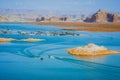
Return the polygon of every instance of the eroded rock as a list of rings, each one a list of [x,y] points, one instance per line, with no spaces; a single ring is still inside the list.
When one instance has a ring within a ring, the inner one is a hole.
[[[88,45],[75,48],[69,49],[66,51],[70,54],[80,56],[90,56],[103,55],[112,54],[116,54],[120,53],[120,52],[116,51],[109,50],[103,46],[99,46],[91,43],[89,44]]]
[[[44,41],[44,39],[37,39],[33,38],[29,38],[27,39],[22,39],[19,41],[31,42],[35,42]]]
[[[16,39],[10,38],[0,38],[0,42],[7,42],[14,41]]]

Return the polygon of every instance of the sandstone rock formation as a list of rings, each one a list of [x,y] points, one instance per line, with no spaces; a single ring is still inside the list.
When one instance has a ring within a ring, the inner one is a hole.
[[[107,22],[107,12],[105,11],[100,10],[91,16],[87,17],[85,21],[88,22]]]
[[[31,42],[35,42],[44,41],[44,39],[37,39],[33,38],[29,38],[27,39],[22,39],[19,41]]]
[[[120,16],[117,15],[119,14],[114,14],[106,12],[107,11],[100,10],[94,14],[93,15],[86,18],[85,21],[86,22],[96,22],[100,23],[113,22],[120,22]]]
[[[69,21],[67,22],[71,21],[71,17],[70,16],[66,16],[65,19],[65,21]]]
[[[9,20],[7,17],[1,16],[0,17],[0,22],[8,22]]]
[[[68,53],[73,55],[80,56],[94,56],[101,55],[114,54],[120,53],[120,52],[109,50],[106,48],[102,46],[98,46],[94,44],[88,44],[88,45],[80,47],[74,48],[67,50]]]
[[[79,22],[83,22],[83,19],[81,18],[77,19],[74,21]]]
[[[52,16],[52,18],[51,16],[49,20],[53,22],[57,22],[60,21],[58,17],[54,16]]]
[[[69,16],[65,16],[67,17],[62,17],[61,16],[60,21],[69,21],[67,22],[71,21],[71,17]]]
[[[14,41],[16,39],[10,38],[0,38],[0,43],[3,42],[7,42]]]
[[[45,21],[47,21],[47,18],[45,17],[37,17],[36,20],[36,22]]]
[[[45,41],[44,39],[37,39],[33,38],[23,39],[19,40],[11,38],[0,38],[0,43],[5,42],[17,41],[28,42],[34,42]]]
[[[113,14],[113,22],[115,23],[118,22],[116,23],[120,22],[120,16],[116,15],[118,14]]]
[[[95,22],[107,22],[107,12],[100,10],[95,14],[96,20],[95,18]]]

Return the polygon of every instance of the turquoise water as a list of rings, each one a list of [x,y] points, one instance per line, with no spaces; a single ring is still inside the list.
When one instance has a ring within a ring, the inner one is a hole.
[[[26,42],[17,42],[13,41],[13,42],[0,43],[0,80],[119,80],[120,78],[120,54],[102,56],[90,57],[76,57],[69,54],[64,50],[66,50],[74,47],[87,45],[89,43],[94,43],[98,45],[102,45],[108,48],[108,49],[120,51],[120,32],[94,32],[74,31],[71,32],[77,32],[83,35],[79,36],[50,36],[30,35],[22,35],[16,34],[16,31],[21,30],[28,31],[35,31],[39,30],[46,31],[65,31],[60,29],[60,27],[50,26],[42,26],[26,24],[14,23],[0,23],[0,28],[5,29],[10,29],[14,32],[11,34],[1,34],[0,37],[3,38],[14,38],[18,39],[31,38],[36,38],[45,39],[45,41],[43,42],[36,42],[32,43]],[[43,58],[43,60],[40,59]]]

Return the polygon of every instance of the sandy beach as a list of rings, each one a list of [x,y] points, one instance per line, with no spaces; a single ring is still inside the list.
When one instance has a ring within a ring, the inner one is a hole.
[[[57,26],[61,26],[63,30],[73,30],[84,31],[99,32],[119,32],[120,30],[120,23],[92,23],[78,22],[32,22],[32,24],[43,25],[48,25]]]

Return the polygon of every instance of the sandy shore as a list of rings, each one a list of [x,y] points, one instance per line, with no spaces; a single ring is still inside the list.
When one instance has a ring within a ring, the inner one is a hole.
[[[63,28],[61,29],[68,30],[73,30],[86,31],[101,32],[119,32],[120,30],[120,23],[88,23],[82,22],[84,23],[80,22],[32,22],[32,24],[43,25],[47,25],[60,26]]]

